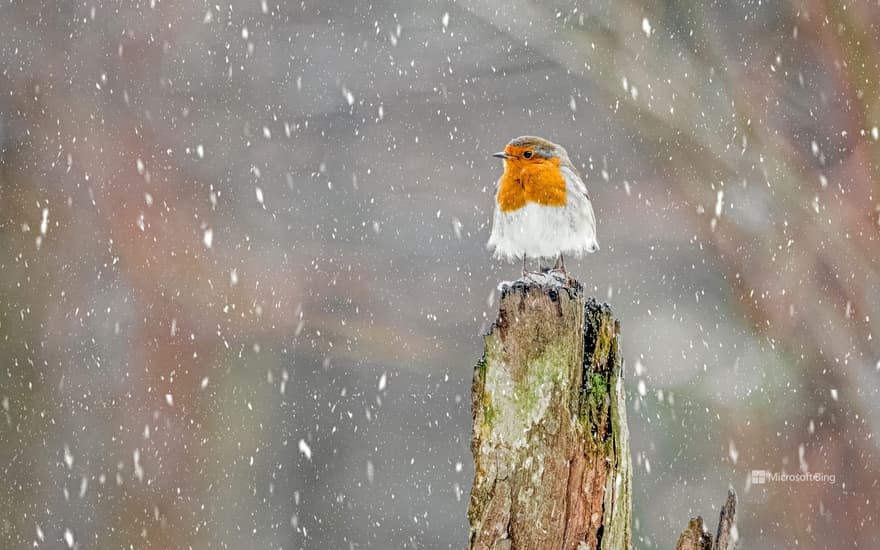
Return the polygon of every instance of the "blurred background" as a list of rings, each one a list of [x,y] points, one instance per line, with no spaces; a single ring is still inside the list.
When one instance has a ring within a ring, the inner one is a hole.
[[[691,515],[704,514],[713,528],[728,487],[738,491],[741,548],[871,548],[880,546],[880,344],[880,134],[880,7],[867,1],[671,2],[401,1],[45,1],[4,0],[0,9],[0,539],[2,548],[465,548],[472,463],[470,448],[470,376],[497,308],[497,283],[518,276],[519,266],[492,260],[485,249],[500,163],[489,156],[516,135],[538,134],[564,145],[585,177],[597,211],[602,251],[568,267],[594,294],[610,303],[622,322],[634,467],[634,539],[636,548],[671,548]],[[823,474],[822,481],[752,483],[751,471]]]

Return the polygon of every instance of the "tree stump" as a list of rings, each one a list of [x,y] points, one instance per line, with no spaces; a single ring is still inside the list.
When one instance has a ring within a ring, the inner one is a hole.
[[[475,367],[472,390],[473,433],[471,446],[475,462],[475,478],[469,502],[470,548],[474,550],[605,549],[625,550],[631,547],[631,466],[619,344],[619,325],[608,306],[585,298],[581,285],[554,271],[542,275],[533,274],[503,286],[498,317],[486,338],[484,356]]]
[[[676,545],[676,550],[734,550],[738,541],[738,534],[735,521],[736,511],[736,495],[734,491],[729,490],[727,499],[720,512],[719,523],[715,540],[706,530],[702,517],[691,518],[687,527],[681,534]]]

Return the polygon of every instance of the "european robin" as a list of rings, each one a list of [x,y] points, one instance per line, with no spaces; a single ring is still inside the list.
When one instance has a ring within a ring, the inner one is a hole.
[[[543,138],[531,136],[521,136],[510,141],[503,152],[492,155],[504,160],[504,173],[498,181],[492,231],[487,246],[494,251],[494,257],[510,260],[522,257],[524,276],[526,273],[526,257],[555,260],[555,266],[565,272],[563,255],[579,256],[599,250],[596,233],[596,219],[587,189],[564,148]]]

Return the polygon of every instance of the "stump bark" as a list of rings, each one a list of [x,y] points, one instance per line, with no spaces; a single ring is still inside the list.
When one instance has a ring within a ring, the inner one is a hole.
[[[485,338],[485,352],[475,369],[472,390],[473,433],[471,446],[475,462],[475,477],[469,504],[470,548],[474,550],[603,549],[625,550],[631,547],[631,464],[623,387],[619,324],[608,306],[585,298],[581,285],[556,272],[530,276],[502,287],[498,318]]]

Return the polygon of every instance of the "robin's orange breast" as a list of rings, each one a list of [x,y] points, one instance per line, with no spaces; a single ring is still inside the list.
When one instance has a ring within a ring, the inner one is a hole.
[[[515,160],[505,162],[505,170],[500,182],[500,187],[498,197],[499,206],[503,212],[510,212],[520,209],[530,202],[548,206],[566,206],[566,184],[565,179],[559,167],[559,158],[551,158],[538,161],[527,162]]]

